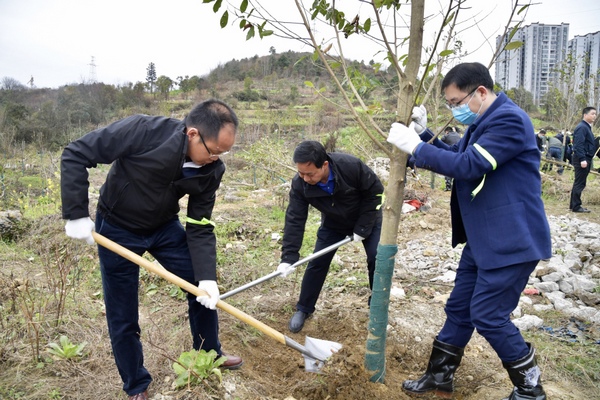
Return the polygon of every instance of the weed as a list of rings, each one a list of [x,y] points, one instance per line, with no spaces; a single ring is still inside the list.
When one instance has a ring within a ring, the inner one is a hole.
[[[214,375],[218,377],[220,382],[222,379],[222,373],[218,367],[228,359],[222,356],[217,358],[218,354],[215,350],[211,350],[207,353],[204,349],[200,349],[182,353],[178,359],[173,365],[173,369],[177,375],[175,382],[176,388],[189,387],[200,383],[207,378]]]
[[[66,360],[70,360],[80,358],[85,355],[83,350],[87,344],[86,342],[79,344],[73,344],[65,335],[61,335],[59,340],[60,344],[53,342],[48,344],[49,349],[48,347],[47,351],[53,356],[58,359]]]

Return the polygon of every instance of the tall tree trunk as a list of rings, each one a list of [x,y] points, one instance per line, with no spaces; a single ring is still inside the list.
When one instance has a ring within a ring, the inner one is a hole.
[[[397,246],[398,230],[400,221],[406,175],[407,155],[395,149],[390,160],[390,177],[385,190],[386,196],[383,214],[382,231],[378,250],[371,302],[365,360],[365,368],[372,374],[370,380],[374,382],[385,382],[385,356],[390,292]],[[403,116],[410,115],[414,104],[414,86],[421,63],[421,58],[424,18],[424,0],[413,0],[411,6],[411,21],[408,60],[404,74],[397,70],[400,79],[401,77],[398,104],[398,115]]]

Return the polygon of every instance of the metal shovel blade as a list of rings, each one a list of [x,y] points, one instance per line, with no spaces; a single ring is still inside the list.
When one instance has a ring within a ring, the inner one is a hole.
[[[314,358],[306,354],[303,354],[305,362],[305,370],[308,372],[312,372],[319,373],[323,367],[325,360],[332,356],[332,354],[339,351],[342,347],[341,343],[325,340],[313,338],[307,336],[305,342],[305,346],[309,352],[318,357]]]
[[[286,345],[299,351],[303,354],[305,362],[305,371],[308,372],[320,373],[327,359],[342,348],[342,344],[331,341],[318,339],[306,336],[305,346],[303,346],[286,336],[285,335]]]

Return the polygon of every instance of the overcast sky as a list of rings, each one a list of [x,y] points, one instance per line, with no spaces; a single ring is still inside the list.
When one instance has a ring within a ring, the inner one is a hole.
[[[219,16],[212,13],[212,6],[196,0],[0,0],[0,78],[11,77],[26,85],[33,76],[35,87],[56,87],[66,84],[86,82],[91,78],[91,65],[94,58],[96,80],[117,85],[145,80],[147,66],[151,62],[155,63],[157,75],[165,75],[174,80],[179,76],[205,75],[218,66],[230,60],[268,54],[272,45],[279,54],[287,50],[311,51],[297,42],[270,37],[247,41],[231,17],[229,28],[220,29]],[[539,5],[531,7],[527,15],[526,24],[537,22],[547,24],[569,23],[569,40],[575,36],[600,31],[600,3],[596,0],[541,0]],[[470,11],[482,17],[491,13],[478,28],[470,30],[463,38],[466,49],[475,53],[465,61],[480,61],[486,65],[492,56],[490,46],[481,46],[485,36],[495,38],[506,22],[512,3],[508,0],[490,1],[473,0],[466,2],[473,7]],[[345,55],[349,58],[367,62],[374,58],[375,51],[368,45],[350,46]],[[296,20],[298,15],[293,0],[261,0],[265,4],[283,14],[293,12]],[[339,4],[354,2],[365,8],[360,10],[361,15],[371,7],[356,0],[345,0]],[[439,6],[437,1],[427,0],[428,9]],[[435,36],[426,26],[425,39]],[[313,0],[305,0],[309,6]]]

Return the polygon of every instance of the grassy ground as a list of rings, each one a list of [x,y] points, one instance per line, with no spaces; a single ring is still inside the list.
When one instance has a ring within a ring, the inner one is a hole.
[[[428,281],[397,270],[395,282],[407,291],[406,299],[391,303],[386,385],[370,383],[363,367],[368,311],[365,305],[369,294],[361,248],[349,244],[338,251],[316,312],[302,333],[291,336],[301,343],[303,335],[343,342],[345,350],[333,359],[322,375],[306,374],[299,354],[279,344],[256,329],[221,312],[221,333],[224,350],[244,356],[246,364],[238,373],[225,373],[221,383],[215,375],[190,388],[174,389],[173,362],[192,345],[181,291],[155,276],[142,271],[139,291],[141,304],[140,317],[147,367],[152,371],[154,399],[283,399],[289,396],[299,399],[362,399],[369,398],[406,399],[398,384],[424,369],[432,336],[443,320],[443,304],[438,299],[449,291],[451,286]],[[0,399],[124,399],[110,349],[105,322],[96,248],[66,238],[60,216],[55,161],[28,168],[4,172],[3,208],[20,208],[25,218],[19,239],[0,241]],[[272,272],[279,261],[280,244],[276,235],[281,234],[287,191],[284,181],[292,174],[274,163],[270,170],[248,168],[248,164],[231,159],[215,212],[219,242],[219,275],[223,293]],[[538,331],[523,333],[535,345],[551,399],[600,398],[600,355],[598,327],[591,326],[587,336],[574,343]],[[503,398],[511,388],[505,373],[486,342],[476,335],[469,346],[457,380],[458,399]],[[286,280],[276,279],[230,298],[227,302],[288,335],[286,326],[298,295],[302,272]],[[407,189],[433,200],[433,211],[408,215],[402,220],[399,245],[406,240],[439,241],[448,240],[448,193],[443,191],[443,177],[436,177],[433,190],[430,186],[431,173],[420,171],[420,181],[409,180]],[[573,172],[543,174],[543,196],[548,215],[566,214]],[[594,212],[576,216],[600,223],[600,179],[593,174],[584,193],[584,204]],[[302,256],[310,253],[320,215],[311,213]],[[543,314],[546,325],[563,326],[569,322],[561,313],[549,312]],[[94,200],[107,168],[93,170],[91,196]],[[58,343],[64,334],[73,346],[60,346],[70,357],[51,354],[49,344]],[[47,160],[56,160],[57,155],[47,155]]]

